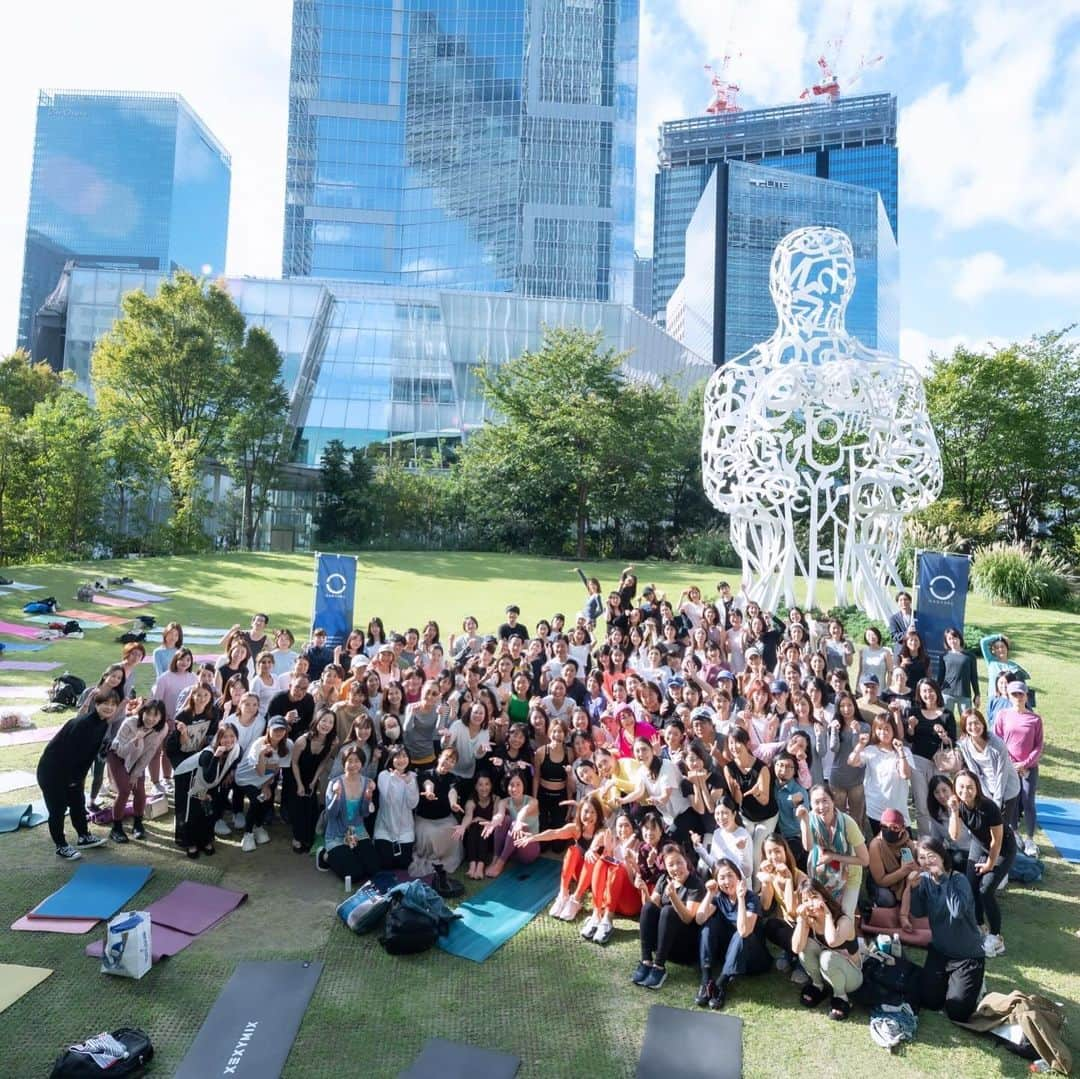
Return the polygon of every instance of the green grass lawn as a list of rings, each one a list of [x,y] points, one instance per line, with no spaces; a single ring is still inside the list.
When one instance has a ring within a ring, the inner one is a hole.
[[[150,822],[148,842],[87,853],[87,858],[151,864],[155,873],[138,899],[149,903],[185,878],[247,890],[251,899],[222,925],[136,983],[104,976],[82,950],[91,937],[1,932],[0,961],[50,967],[56,973],[3,1013],[0,1076],[23,1079],[44,1074],[61,1047],[88,1034],[126,1024],[148,1030],[159,1053],[153,1074],[171,1075],[238,960],[264,958],[320,958],[326,966],[285,1070],[288,1076],[394,1076],[414,1057],[427,1037],[445,1036],[518,1054],[522,1077],[629,1076],[634,1073],[648,1008],[654,1002],[690,1007],[697,977],[677,967],[659,995],[636,989],[628,980],[636,961],[636,927],[625,920],[605,950],[580,941],[576,928],[540,916],[481,966],[434,950],[418,957],[389,958],[372,937],[354,937],[333,915],[342,893],[340,882],[290,852],[283,826],[275,826],[271,845],[242,856],[237,842],[221,842],[217,856],[190,863],[171,844],[172,816]],[[790,1073],[856,1076],[886,1065],[892,1075],[1017,1076],[1027,1074],[1027,1064],[931,1014],[923,1015],[916,1042],[892,1060],[869,1039],[865,1013],[842,1025],[800,1008],[795,987],[776,973],[739,984],[727,1008],[744,1020],[745,1075],[769,1077]],[[521,605],[523,622],[579,610],[584,596],[571,562],[481,554],[367,553],[360,562],[357,622],[380,614],[390,629],[437,619],[446,638],[470,612],[488,629],[498,624],[508,601]],[[3,575],[43,585],[65,606],[73,606],[76,584],[91,577],[128,575],[182,588],[171,602],[153,606],[158,620],[225,627],[261,609],[302,637],[309,623],[313,566],[311,556],[266,554],[4,569]],[[1008,954],[988,964],[990,989],[1034,988],[1066,1004],[1072,1030],[1080,1029],[1080,872],[1041,843],[1048,874],[1040,886],[1010,889],[1002,901]],[[1080,678],[1080,618],[1060,612],[1001,609],[972,598],[967,622],[1008,632],[1037,687],[1050,741],[1040,779],[1045,793],[1080,799],[1080,723],[1074,701]],[[66,879],[72,868],[54,858],[45,826],[0,837],[0,924],[6,927]],[[56,661],[91,682],[120,653],[111,630],[96,630],[23,658]],[[638,566],[640,582],[652,581],[674,596],[692,582],[711,592],[722,575],[737,583],[738,572],[659,564]],[[0,770],[33,769],[41,746],[0,747]],[[0,620],[16,621],[25,596],[0,597]],[[44,683],[51,675],[0,672],[0,684]],[[622,567],[610,562],[584,567],[610,586]],[[65,716],[38,716],[39,724],[56,724]],[[34,790],[0,796],[9,804]]]

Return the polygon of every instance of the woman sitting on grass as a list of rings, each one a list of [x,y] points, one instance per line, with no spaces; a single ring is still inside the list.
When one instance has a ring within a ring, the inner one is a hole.
[[[375,781],[364,776],[362,758],[356,748],[345,751],[342,775],[331,781],[327,789],[325,845],[317,856],[316,867],[321,871],[331,870],[343,880],[351,877],[355,887],[369,880],[379,871],[380,860],[367,829],[368,816],[374,811],[373,800],[376,788]]]
[[[535,861],[541,854],[540,845],[531,837],[540,830],[539,810],[536,798],[525,793],[524,779],[521,773],[511,774],[507,784],[507,794],[500,801],[493,820],[495,828],[495,858],[487,868],[486,877],[493,878],[499,876],[508,862],[512,860],[525,864]],[[524,836],[527,841],[519,846],[517,840]]]
[[[494,860],[495,830],[494,817],[498,802],[494,794],[491,776],[482,772],[476,777],[472,797],[466,801],[464,817],[454,830],[454,839],[464,842],[465,859],[467,863],[466,876],[476,880],[484,879],[487,865]]]
[[[436,865],[441,865],[447,873],[454,873],[461,863],[463,855],[462,841],[456,835],[458,822],[463,818],[464,808],[461,804],[458,785],[459,781],[453,772],[459,758],[456,749],[449,747],[441,751],[434,768],[421,770],[418,774],[419,800],[414,814],[415,834],[413,854],[409,868],[410,877],[421,877],[433,872]]]
[[[612,829],[603,833],[601,849],[593,867],[592,878],[593,912],[582,927],[581,936],[603,946],[609,941],[614,931],[613,916],[617,915],[636,919],[640,914],[642,899],[635,881],[638,870],[638,852],[642,844],[633,820],[627,812],[623,811],[616,817]]]
[[[796,893],[806,874],[799,869],[795,856],[785,838],[779,833],[775,833],[766,839],[763,849],[764,858],[758,870],[758,877],[762,910],[773,915],[764,921],[764,932],[767,940],[783,950],[776,962],[777,969],[784,972],[794,969],[796,957],[792,941],[796,918]]]
[[[817,881],[808,879],[801,882],[796,891],[796,922],[791,944],[809,978],[800,998],[805,1007],[814,1008],[831,992],[829,1018],[839,1021],[846,1019],[851,1009],[849,994],[857,990],[862,983],[861,961],[854,921]]]

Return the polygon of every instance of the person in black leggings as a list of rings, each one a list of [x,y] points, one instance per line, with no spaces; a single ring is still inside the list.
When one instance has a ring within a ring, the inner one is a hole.
[[[667,978],[666,965],[668,959],[696,966],[698,961],[700,929],[695,919],[698,910],[706,895],[705,883],[691,868],[681,847],[673,842],[662,848],[664,870],[653,892],[642,908],[639,925],[641,960],[631,979],[634,984],[659,991]]]
[[[292,850],[297,853],[309,852],[314,840],[321,807],[318,790],[323,777],[329,770],[337,747],[336,734],[336,717],[330,709],[325,709],[317,714],[312,727],[298,738],[294,747],[291,765],[294,780],[289,810],[289,822],[293,832]]]
[[[36,777],[49,813],[49,831],[58,856],[70,860],[80,858],[80,850],[101,845],[105,840],[90,833],[87,819],[84,790],[85,780],[97,755],[110,724],[120,708],[120,695],[112,689],[101,689],[96,692],[89,711],[68,721],[46,745],[37,766]],[[77,836],[77,848],[68,846],[64,831],[64,818],[69,811]]]
[[[983,795],[978,777],[969,769],[958,771],[953,781],[954,795],[949,801],[949,834],[954,841],[961,837],[961,824],[971,833],[972,841],[965,874],[974,894],[976,921],[981,924],[984,918],[990,930],[983,942],[984,955],[989,959],[1004,953],[1005,946],[1001,933],[1001,915],[997,900],[998,884],[1007,877],[1016,856],[1016,842],[1012,829],[1004,821],[999,806]]]
[[[985,973],[985,954],[975,910],[975,897],[966,875],[953,871],[950,855],[942,841],[932,837],[922,837],[917,844],[918,869],[912,869],[901,905],[900,926],[911,931],[911,916],[928,918],[932,935],[919,981],[920,1007],[936,1010],[943,1009],[950,1020],[959,1023],[967,1022],[977,1006]]]

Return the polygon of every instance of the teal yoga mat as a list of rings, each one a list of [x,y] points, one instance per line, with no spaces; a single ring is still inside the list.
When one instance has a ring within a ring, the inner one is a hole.
[[[501,876],[454,909],[462,918],[454,922],[448,934],[439,938],[438,946],[451,954],[481,963],[532,920],[557,895],[561,866],[559,861],[542,857],[529,865],[509,864]]]
[[[1038,827],[1046,834],[1063,859],[1075,863],[1080,862],[1080,802],[1058,799],[1038,797],[1036,802]]]
[[[30,828],[38,826],[48,820],[48,814],[46,810],[44,801],[40,800],[30,804],[24,804],[0,806],[0,834],[14,832],[23,827]]]
[[[152,867],[102,864],[83,864],[76,871],[69,882],[37,906],[32,913],[33,918],[109,918],[122,909],[143,886],[152,874]]]

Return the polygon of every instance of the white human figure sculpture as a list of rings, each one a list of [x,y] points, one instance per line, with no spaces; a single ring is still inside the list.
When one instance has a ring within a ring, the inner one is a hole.
[[[880,620],[893,611],[888,592],[901,584],[897,564],[905,515],[932,503],[943,484],[940,453],[929,419],[920,375],[899,359],[868,348],[845,330],[844,315],[855,286],[854,257],[849,237],[838,229],[811,227],[793,231],[778,243],[770,266],[770,291],[780,319],[775,333],[716,371],[707,385],[702,446],[703,484],[713,506],[730,516],[732,543],[742,558],[749,591],[767,609],[774,610],[779,600],[794,604],[796,574],[807,579],[805,605],[814,606],[817,578],[831,570],[838,604],[854,603]]]

